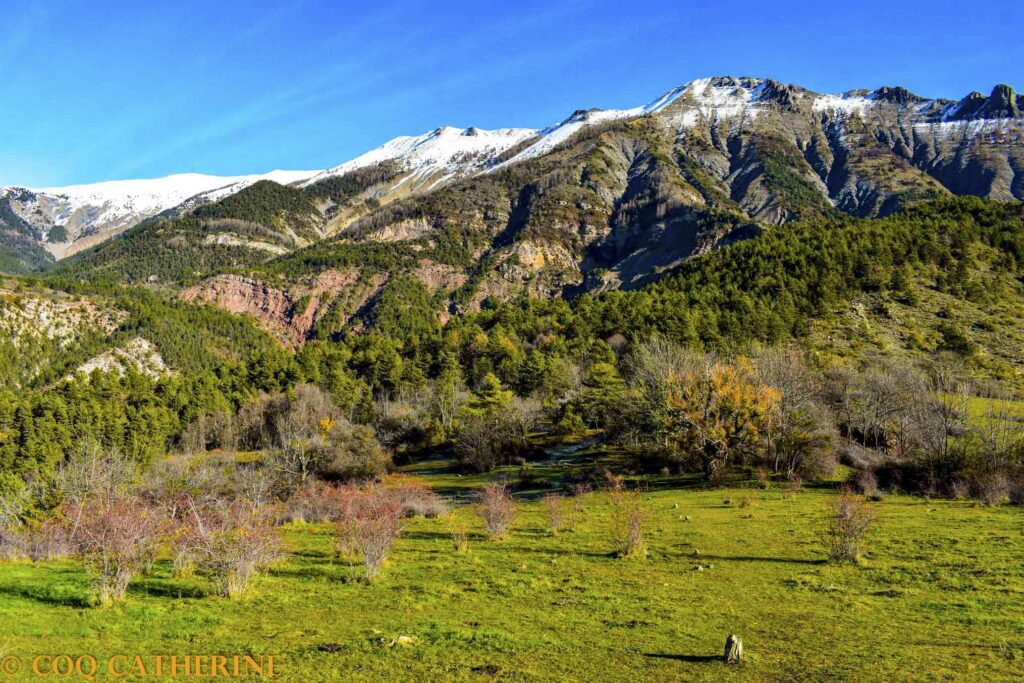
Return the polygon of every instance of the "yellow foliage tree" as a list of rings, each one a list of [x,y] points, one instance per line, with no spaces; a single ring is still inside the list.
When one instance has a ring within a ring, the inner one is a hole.
[[[669,445],[685,455],[693,455],[698,459],[707,478],[714,479],[730,461],[742,457],[756,448],[766,422],[778,408],[780,395],[777,389],[759,384],[753,366],[747,358],[740,358],[731,363],[709,361],[696,368],[670,375],[670,389],[667,400],[666,423]]]

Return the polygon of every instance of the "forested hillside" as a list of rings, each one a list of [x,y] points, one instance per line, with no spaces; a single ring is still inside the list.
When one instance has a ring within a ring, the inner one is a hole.
[[[1020,277],[1024,245],[1023,206],[969,198],[927,203],[881,221],[836,217],[795,222],[684,262],[672,275],[639,290],[587,294],[572,300],[523,297],[485,303],[482,310],[454,315],[444,325],[437,315],[440,300],[416,278],[391,272],[371,301],[356,312],[361,327],[339,336],[331,331],[289,353],[256,328],[256,321],[148,290],[63,282],[78,307],[91,311],[65,339],[23,323],[19,333],[28,343],[9,338],[4,366],[5,412],[0,419],[5,468],[24,474],[48,472],[76,439],[92,437],[140,457],[150,457],[173,446],[181,430],[201,417],[231,414],[262,391],[281,391],[303,381],[321,386],[352,420],[374,420],[376,400],[422,391],[443,381],[478,388],[492,380],[524,397],[541,395],[562,423],[577,374],[600,360],[616,380],[634,349],[653,338],[695,349],[748,353],[759,345],[804,347],[819,367],[859,365],[880,358],[912,363],[943,356],[958,358],[964,378],[974,377],[986,391],[1020,392],[1023,378],[1018,342],[1024,299]],[[138,337],[152,343],[168,370],[150,375],[129,363],[118,372],[69,379],[87,359]],[[866,318],[895,326],[892,346],[836,349],[820,331],[839,328],[865,296],[877,302]],[[6,311],[67,299],[69,295],[22,287],[6,296]],[[918,312],[913,325],[893,323],[891,309]],[[382,245],[380,272],[395,271]],[[942,311],[927,308],[941,299]]]

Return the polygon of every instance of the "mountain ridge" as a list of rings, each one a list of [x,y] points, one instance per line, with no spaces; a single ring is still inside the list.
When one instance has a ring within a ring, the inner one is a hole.
[[[900,86],[885,86],[872,90],[851,90],[829,96],[767,78],[721,76],[693,80],[669,90],[647,104],[628,109],[581,109],[545,129],[511,128],[491,130],[443,126],[418,136],[400,136],[346,162],[320,171],[278,171],[240,176],[211,176],[200,174],[178,174],[157,179],[117,181],[39,189],[18,186],[0,187],[0,226],[7,242],[16,241],[23,250],[36,250],[31,262],[46,261],[41,249],[59,260],[112,237],[142,221],[167,211],[186,212],[199,205],[223,198],[264,179],[307,187],[332,177],[341,176],[384,162],[396,162],[398,171],[388,193],[398,197],[430,191],[457,180],[547,154],[582,129],[609,122],[675,111],[672,120],[680,131],[709,120],[719,122],[730,118],[749,121],[771,110],[834,116],[836,120],[864,115],[883,105],[902,107],[918,127],[943,130],[943,136],[992,134],[994,129],[1016,123],[1024,114],[1024,98],[1007,85],[996,85],[988,97],[975,91],[959,100],[921,97]],[[1024,198],[1023,191],[1011,180],[1008,194],[1017,199]]]

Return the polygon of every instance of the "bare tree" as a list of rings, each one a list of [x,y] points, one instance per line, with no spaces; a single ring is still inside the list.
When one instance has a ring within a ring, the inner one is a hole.
[[[831,560],[853,562],[858,559],[863,549],[864,538],[874,520],[874,508],[862,498],[844,489],[831,505],[824,536],[827,553]]]
[[[198,568],[209,576],[219,594],[234,599],[243,595],[253,577],[280,557],[281,545],[277,530],[279,510],[274,506],[253,507],[240,501],[228,503],[219,502],[208,505],[192,504],[181,532],[177,537],[179,543],[185,543]]]
[[[641,495],[638,490],[628,490],[617,485],[610,493],[613,505],[612,528],[612,539],[614,552],[618,557],[629,558],[639,557],[645,554],[646,550],[643,535],[643,527],[649,513],[644,507]]]
[[[467,416],[462,422],[454,442],[455,449],[461,463],[479,471],[490,471],[503,460],[524,452],[528,446],[530,433],[536,428],[542,412],[537,401],[515,397],[507,404],[490,413]]]
[[[937,483],[960,468],[963,452],[963,440],[966,430],[968,396],[963,385],[952,385],[936,384],[930,393],[920,397],[914,402],[917,438],[920,444],[924,462],[931,479],[930,485]]]
[[[438,382],[433,385],[431,395],[433,411],[444,433],[449,434],[454,433],[456,418],[460,410],[466,403],[468,396],[465,390],[453,382]]]
[[[271,466],[276,469],[282,478],[296,486],[301,486],[311,476],[321,469],[330,459],[330,450],[327,446],[330,433],[341,417],[339,410],[325,393],[311,385],[299,385],[292,395],[277,399],[276,406],[272,409],[271,426],[275,441],[270,460]]]
[[[70,456],[65,463],[58,468],[54,485],[64,501],[79,505],[89,499],[107,503],[121,496],[134,486],[136,475],[136,466],[115,449],[106,449],[94,440],[85,440]]]
[[[65,513],[71,521],[70,538],[75,536],[82,513],[87,503],[93,501],[105,506],[126,495],[136,482],[135,464],[130,462],[114,449],[105,449],[95,440],[85,440],[79,447],[57,471],[55,479],[55,488],[65,505]]]
[[[795,351],[768,351],[758,358],[757,369],[761,383],[779,390],[777,409],[770,412],[763,424],[765,455],[772,469],[791,478],[799,471],[809,475],[807,464],[817,456],[819,463],[834,439],[834,419],[824,404],[823,386],[817,374],[809,368],[803,356]]]
[[[1020,464],[1019,460],[1024,451],[1024,424],[1020,415],[1011,410],[1006,402],[994,400],[987,401],[984,415],[973,425],[972,429],[978,440],[978,448],[979,464],[982,470],[988,472],[1004,472],[1011,468]]]
[[[401,501],[389,491],[377,486],[371,486],[364,490],[355,505],[350,523],[352,536],[356,547],[362,556],[367,579],[372,581],[376,577],[402,532],[404,507]]]
[[[715,359],[659,337],[655,337],[637,345],[626,361],[626,373],[632,385],[641,389],[650,405],[662,405],[666,403],[670,393],[673,389],[671,378],[694,372],[715,360]]]
[[[572,502],[557,494],[552,493],[544,496],[542,500],[547,516],[550,530],[553,536],[557,536],[566,526],[571,511],[570,506]]]
[[[164,529],[163,516],[138,497],[125,497],[111,500],[93,499],[73,508],[75,526],[68,538],[72,547],[80,556],[93,581],[93,586],[101,606],[110,606],[124,600],[129,582],[152,562]]]
[[[503,537],[516,516],[516,505],[504,484],[489,484],[477,493],[478,505],[476,511],[483,522],[487,533],[490,538],[495,539]]]

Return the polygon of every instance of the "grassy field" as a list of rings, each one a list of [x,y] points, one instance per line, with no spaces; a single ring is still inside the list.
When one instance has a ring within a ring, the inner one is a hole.
[[[283,681],[375,680],[638,680],[779,681],[1017,680],[1024,676],[1024,517],[1018,507],[982,508],[969,503],[890,497],[878,503],[878,520],[862,565],[826,565],[818,537],[832,490],[808,488],[792,496],[777,489],[657,490],[647,494],[649,555],[641,560],[611,558],[608,531],[612,507],[604,493],[591,496],[574,532],[550,536],[540,502],[524,502],[510,536],[498,541],[485,540],[469,508],[458,509],[471,530],[470,551],[456,554],[443,519],[413,519],[383,575],[371,586],[357,579],[362,572],[335,557],[329,526],[294,524],[283,529],[293,555],[259,580],[249,596],[238,603],[212,596],[204,579],[174,580],[165,561],[133,585],[127,605],[107,611],[90,607],[86,578],[74,562],[0,565],[0,647],[27,660],[40,653],[90,653],[102,661],[116,654],[273,654]],[[716,659],[729,632],[743,636],[749,661],[730,669]],[[753,495],[752,507],[738,504]]]

